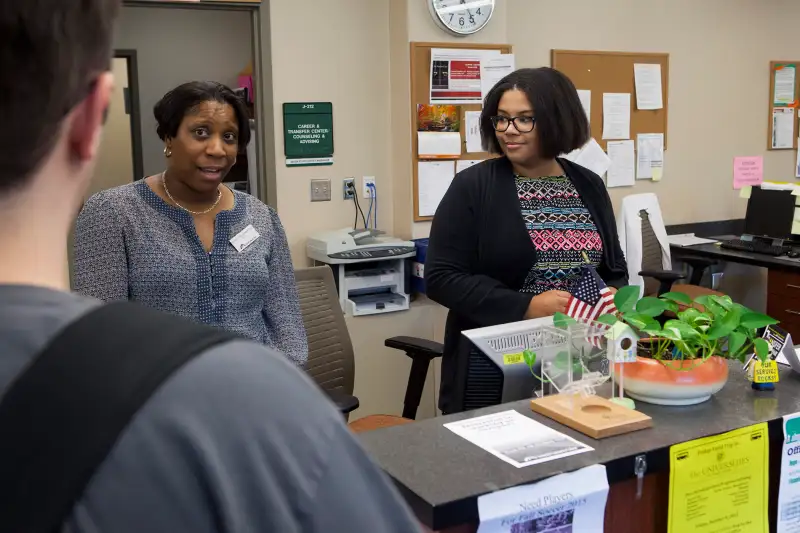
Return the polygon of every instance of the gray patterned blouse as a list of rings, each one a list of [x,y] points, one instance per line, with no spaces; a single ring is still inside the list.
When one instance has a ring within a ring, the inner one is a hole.
[[[144,181],[140,181],[101,192],[90,198],[79,215],[75,234],[74,289],[78,292],[104,301],[131,300],[171,313],[232,330],[280,351],[299,366],[306,364],[308,350],[291,259],[284,230],[275,211],[248,194],[234,190],[234,209],[220,212],[216,217],[214,242],[210,253],[205,250],[196,232],[191,215],[163,201]],[[241,252],[236,251],[230,240],[251,224],[261,236]]]

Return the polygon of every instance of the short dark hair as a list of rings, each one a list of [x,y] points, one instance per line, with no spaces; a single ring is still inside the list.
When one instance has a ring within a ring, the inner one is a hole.
[[[4,123],[0,131],[0,159],[4,168],[0,171],[0,195],[22,187],[53,149],[64,117],[90,93],[95,76],[110,69],[113,27],[121,0],[0,0],[0,115]]]
[[[226,85],[212,81],[193,81],[181,85],[169,91],[154,107],[154,115],[157,122],[157,134],[162,141],[177,136],[180,125],[185,117],[189,113],[204,102],[212,101],[230,105],[234,110],[239,129],[238,144],[240,149],[245,148],[249,143],[251,133],[248,110],[243,100]]]
[[[481,116],[481,132],[483,147],[491,153],[501,154],[502,150],[490,118],[497,115],[500,100],[506,91],[516,89],[525,93],[533,108],[539,143],[539,152],[542,158],[553,158],[570,152],[585,145],[591,136],[589,122],[574,85],[566,75],[552,68],[542,67],[521,69],[514,72],[501,79],[487,94]]]

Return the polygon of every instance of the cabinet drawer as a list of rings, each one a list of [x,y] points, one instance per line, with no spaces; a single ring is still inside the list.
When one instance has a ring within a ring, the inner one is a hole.
[[[784,296],[790,298],[800,298],[800,273],[796,273],[792,272],[770,269],[768,276],[768,294],[773,295]]]
[[[800,305],[790,303],[786,301],[777,301],[770,295],[767,307],[767,314],[771,317],[779,321],[779,326],[789,332],[792,336],[793,342],[798,342],[794,339],[800,339]]]

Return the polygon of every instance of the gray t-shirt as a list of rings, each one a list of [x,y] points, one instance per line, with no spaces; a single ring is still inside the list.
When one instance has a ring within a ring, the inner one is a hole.
[[[396,533],[419,532],[419,527],[384,474],[367,458],[335,409],[311,383],[283,357],[256,344],[236,341],[211,349],[195,358],[168,379],[140,410],[95,475],[63,530],[70,533],[248,532],[259,533],[329,532],[336,533]],[[4,390],[59,330],[97,304],[95,300],[40,288],[0,286],[0,393]],[[67,434],[64,439],[81,437]]]

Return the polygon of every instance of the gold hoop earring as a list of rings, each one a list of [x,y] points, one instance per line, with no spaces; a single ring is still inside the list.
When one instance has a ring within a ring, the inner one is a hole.
[[[164,154],[167,158],[171,157],[172,153],[172,151],[167,147],[165,147],[164,150]]]

